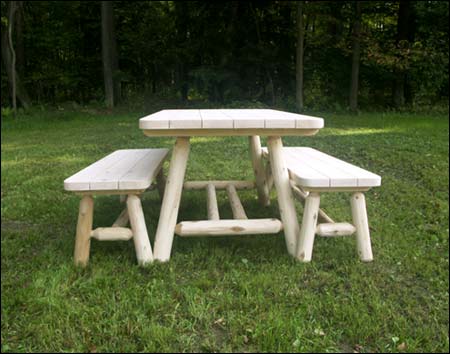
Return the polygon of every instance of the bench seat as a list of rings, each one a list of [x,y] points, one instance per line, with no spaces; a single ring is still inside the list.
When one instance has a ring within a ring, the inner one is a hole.
[[[64,186],[65,190],[79,192],[94,191],[115,191],[144,190],[148,188],[151,184],[160,170],[163,163],[168,154],[169,150],[161,148],[159,149],[130,149],[118,150],[110,154],[94,163],[68,178],[64,182]]]
[[[373,173],[341,160],[312,148],[306,147],[283,147],[283,154],[291,179],[298,185],[305,189],[312,188],[337,188],[366,189],[381,185],[381,177]],[[268,155],[267,148],[263,148],[264,156]]]
[[[301,261],[306,262],[311,261],[314,239],[316,234],[326,237],[349,236],[356,232],[358,253],[362,261],[369,262],[373,260],[368,220],[364,192],[371,188],[381,186],[381,177],[373,173],[314,149],[306,147],[284,147],[282,153],[287,171],[286,177],[290,180],[290,185],[294,196],[304,203],[302,222],[297,241],[296,257]],[[320,193],[333,191],[349,192],[353,193],[350,200],[353,224],[342,222],[338,223],[333,221],[320,207]],[[263,148],[262,153],[266,158],[270,158],[267,148]],[[270,180],[270,167],[266,178]],[[318,220],[326,222],[318,224]]]
[[[161,196],[164,188],[164,178],[162,166],[168,154],[169,149],[126,149],[116,151],[97,161],[64,180],[64,189],[82,195],[79,208],[74,255],[75,264],[84,266],[88,264],[90,249],[90,242],[92,238],[102,241],[117,241],[133,239],[135,247],[137,260],[141,266],[153,261],[152,251],[148,235],[140,195],[150,187],[155,179]],[[94,205],[94,196],[99,194],[121,195],[121,200],[126,201],[125,208],[111,227],[102,227],[92,230]],[[130,222],[131,229],[125,227]]]

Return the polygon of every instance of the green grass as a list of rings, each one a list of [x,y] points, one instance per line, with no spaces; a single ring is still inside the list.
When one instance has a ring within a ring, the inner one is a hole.
[[[300,264],[287,255],[283,234],[226,238],[175,238],[171,262],[142,268],[137,266],[132,242],[102,243],[92,241],[90,265],[85,270],[74,268],[72,258],[79,197],[64,191],[62,181],[71,174],[114,150],[122,148],[172,147],[172,138],[147,138],[138,128],[139,114],[102,114],[60,111],[35,113],[2,122],[1,174],[1,266],[1,335],[2,351],[126,351],[245,351],[308,351],[413,352],[418,351],[449,352],[449,274],[448,219],[449,215],[448,116],[430,116],[401,113],[348,115],[324,114],[327,127],[312,138],[289,137],[284,140],[286,146],[304,145],[314,147],[377,173],[383,177],[382,186],[366,193],[375,261],[365,265],[358,260],[354,238],[316,239],[312,264]],[[246,138],[193,138],[187,174],[188,179],[220,178],[252,178]],[[94,227],[109,225],[122,209],[118,197],[96,197]],[[180,212],[184,220],[206,218],[205,192],[184,192]],[[323,208],[338,221],[350,220],[348,193],[323,195]],[[255,192],[244,192],[241,196],[249,216],[262,217],[277,215],[276,197],[272,194],[272,205],[265,210],[258,206]],[[158,193],[152,193],[143,199],[146,220],[152,243],[159,213]],[[230,218],[231,212],[222,191],[219,195],[221,216]]]

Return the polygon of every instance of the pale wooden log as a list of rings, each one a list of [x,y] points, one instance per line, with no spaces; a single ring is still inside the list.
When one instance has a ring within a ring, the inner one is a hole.
[[[316,234],[323,237],[349,236],[355,233],[356,229],[352,224],[343,222],[345,223],[322,223],[317,225],[316,230]]]
[[[249,139],[250,151],[253,169],[254,173],[258,196],[259,201],[261,205],[266,206],[270,205],[269,190],[268,186],[266,182],[266,176],[263,161],[261,147],[260,136],[250,136]]]
[[[220,219],[217,201],[216,191],[214,185],[212,184],[208,184],[206,189],[207,191],[207,203],[208,219],[211,220],[218,220]]]
[[[373,260],[373,258],[368,220],[366,208],[365,197],[363,193],[357,192],[359,193],[354,193],[351,197],[351,204],[353,223],[356,228],[356,235],[358,252],[361,260],[365,262],[369,262]]]
[[[295,255],[297,240],[300,230],[296,214],[295,206],[291,188],[290,185],[288,171],[285,164],[283,154],[283,145],[280,136],[268,136],[268,145],[270,162],[275,185],[277,192],[278,203],[284,230],[286,244],[288,252],[293,256]]]
[[[155,238],[155,245],[154,253],[155,259],[164,262],[169,260],[174,236],[174,232],[178,214],[187,162],[190,148],[189,137],[178,137],[173,150],[168,175],[166,182],[165,190],[161,208],[160,216]]]
[[[236,220],[214,220],[192,221],[183,221],[176,226],[175,231],[179,236],[214,236],[237,235],[264,234],[271,234],[280,232],[283,228],[281,221],[277,219],[258,219]]]
[[[127,208],[124,208],[124,209],[113,224],[112,227],[124,227],[128,224],[129,220],[129,217]]]
[[[274,181],[271,169],[270,161],[267,161],[265,169],[266,178],[266,182],[268,187],[269,193],[273,187],[274,183]]]
[[[295,182],[291,181],[291,186],[293,190],[294,195],[298,200],[304,204],[304,202],[308,196],[309,192],[305,192],[303,191],[295,185]],[[335,221],[330,217],[321,209],[319,209],[319,221],[323,222],[324,223],[335,223]]]
[[[133,236],[132,230],[128,228],[122,227],[104,227],[100,228],[97,228],[91,232],[91,237],[96,239],[100,241],[126,241],[130,240]]]
[[[248,219],[244,209],[242,205],[238,195],[236,189],[233,185],[228,185],[227,188],[226,188],[230,204],[234,219]]]
[[[163,199],[166,181],[165,175],[164,174],[162,166],[159,172],[156,177],[158,193],[161,201]]]
[[[305,205],[303,214],[302,225],[300,231],[300,233],[297,250],[297,260],[304,262],[310,262],[312,257],[312,253],[318,217],[318,214],[320,202],[320,195],[317,193],[310,193],[307,197],[305,201]]]
[[[152,249],[149,240],[143,212],[141,202],[139,197],[135,195],[129,195],[127,199],[127,205],[133,237],[135,248],[137,260],[139,265],[144,265],[153,261]]]
[[[93,219],[93,215],[94,201],[92,195],[86,195],[82,197],[80,202],[79,209],[76,237],[74,253],[74,261],[76,265],[86,266],[89,260],[90,244],[90,236],[92,228]]]
[[[195,190],[206,189],[207,185],[211,184],[217,189],[226,189],[228,185],[233,185],[237,189],[251,189],[255,187],[255,181],[234,181],[236,180],[222,181],[214,180],[212,181],[188,181],[184,183],[183,188],[187,190]]]

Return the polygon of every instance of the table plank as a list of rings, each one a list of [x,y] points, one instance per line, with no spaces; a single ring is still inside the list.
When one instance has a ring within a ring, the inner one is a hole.
[[[223,110],[209,109],[199,110],[202,121],[202,129],[233,129],[233,121]]]

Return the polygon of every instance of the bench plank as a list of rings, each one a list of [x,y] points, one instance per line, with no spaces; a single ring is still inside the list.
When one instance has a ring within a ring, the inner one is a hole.
[[[151,149],[135,163],[135,165],[128,170],[119,180],[119,189],[123,190],[138,189],[144,189],[148,188],[158,173],[168,153],[168,149]]]
[[[369,188],[381,185],[381,177],[373,173],[341,160],[312,148],[304,147],[284,147],[283,154],[292,179],[300,186],[314,188]],[[267,157],[268,153],[266,148],[263,148],[263,152]]]
[[[144,189],[148,188],[159,170],[168,153],[169,149],[130,149],[128,150],[118,150],[85,168],[64,181],[64,188],[69,191],[73,191],[134,190]]]
[[[90,183],[92,179],[98,171],[109,168],[119,161],[126,157],[126,153],[125,150],[118,150],[97,161],[85,168],[64,180],[64,186],[65,190],[72,191],[79,191],[90,190]]]
[[[381,185],[381,177],[371,172],[347,162],[336,158],[325,153],[319,151],[312,148],[304,148],[303,152],[323,162],[323,164],[328,164],[347,173],[352,174],[357,180],[357,187],[373,187]]]

